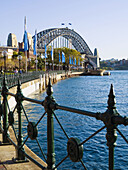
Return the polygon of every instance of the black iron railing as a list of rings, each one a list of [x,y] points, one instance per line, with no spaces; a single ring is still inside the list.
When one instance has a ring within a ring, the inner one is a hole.
[[[7,87],[6,80],[4,76],[2,90],[1,90],[3,98],[1,107],[0,114],[3,119],[1,123],[1,129],[3,136],[3,144],[11,142],[16,148],[16,156],[17,154],[16,161],[25,161],[26,157],[32,161],[38,166],[43,169],[45,169],[45,167],[28,155],[25,151],[24,146],[28,139],[35,140],[37,143],[47,165],[47,169],[55,169],[58,167],[69,157],[72,162],[80,162],[82,167],[86,170],[86,164],[82,161],[83,155],[83,145],[94,136],[106,128],[107,132],[106,135],[107,145],[109,149],[109,170],[114,170],[114,150],[115,144],[117,137],[116,131],[118,131],[122,138],[128,143],[128,141],[118,128],[118,125],[122,124],[126,126],[128,125],[128,118],[120,115],[116,109],[115,104],[115,98],[113,90],[113,86],[111,85],[108,101],[108,107],[105,113],[98,113],[100,112],[95,113],[77,109],[64,106],[58,105],[52,95],[53,91],[50,79],[49,77],[49,83],[46,91],[47,95],[43,101],[33,99],[25,97],[22,93],[21,88],[20,80],[18,81],[17,90],[17,94],[10,93]],[[55,112],[58,109],[63,110],[74,113],[96,118],[104,123],[104,126],[99,129],[93,134],[86,138],[81,142],[78,138],[69,137],[61,124]],[[67,139],[67,154],[56,166],[55,161],[54,138],[54,137],[54,120],[55,118]],[[40,119],[36,122],[31,122],[28,117],[23,105],[23,101],[27,101],[41,105],[45,110]],[[47,114],[47,157],[46,157],[40,144],[38,140],[38,126],[42,120]],[[25,140],[23,140],[22,135],[22,113],[24,114],[27,121],[27,136]],[[8,103],[7,96],[9,95],[15,98],[16,104],[13,110],[11,111]],[[15,113],[16,111],[18,115],[18,136],[14,127]],[[14,131],[15,137],[17,142],[12,141],[12,139],[8,132],[10,125]]]
[[[45,74],[50,74],[54,73],[61,74],[66,74],[66,72],[62,70],[58,71],[60,70],[57,70],[53,71],[46,71],[48,72],[40,71],[36,71],[19,74],[18,72],[17,74],[11,73],[13,74],[9,73],[7,74],[6,72],[6,79],[8,87],[9,88],[11,88],[17,85],[18,79],[20,79],[21,83],[23,83],[31,81],[37,79],[39,79],[40,74],[41,75],[43,76]],[[0,80],[0,82],[1,84],[4,77],[4,73],[3,76],[1,73]]]

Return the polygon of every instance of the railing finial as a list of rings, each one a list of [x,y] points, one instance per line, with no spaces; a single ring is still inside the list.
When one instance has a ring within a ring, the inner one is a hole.
[[[46,92],[48,96],[51,96],[53,94],[53,90],[51,82],[51,77],[49,77],[49,81],[48,86]]]
[[[111,84],[110,92],[109,93],[108,98],[109,96],[108,101],[108,107],[109,109],[114,108],[115,108],[116,100],[115,101],[115,96],[113,88],[113,84]]]

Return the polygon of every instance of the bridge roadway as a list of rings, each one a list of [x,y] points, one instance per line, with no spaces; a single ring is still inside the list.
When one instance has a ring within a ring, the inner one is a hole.
[[[35,170],[42,169],[40,168],[35,164],[31,161],[30,160],[25,162],[17,162],[13,161],[15,160],[16,156],[16,151],[14,146],[9,144],[10,145],[2,145],[2,133],[0,133],[0,146],[1,144],[0,149],[0,170],[16,170],[14,169],[20,170],[24,170],[22,169],[27,170]],[[25,152],[38,162],[45,167],[47,167],[47,164],[42,160],[35,154],[25,145],[24,144]],[[16,139],[13,131],[11,127],[9,127],[9,131],[11,139],[16,143]],[[78,76],[83,73],[81,72],[73,72],[71,77]],[[61,75],[61,80],[66,78],[62,73]],[[9,90],[14,90],[12,89],[16,87],[14,87]],[[14,160],[12,159],[14,158]],[[59,82],[59,79],[58,80]]]

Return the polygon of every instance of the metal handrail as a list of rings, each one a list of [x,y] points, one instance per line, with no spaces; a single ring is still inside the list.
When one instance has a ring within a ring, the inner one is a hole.
[[[25,83],[36,79],[39,79],[39,76],[42,75],[42,76],[47,73],[48,74],[56,73],[59,74],[64,74],[66,73],[62,70],[58,71],[60,70],[56,70],[52,71],[46,71],[48,72],[40,71],[34,71],[20,74],[20,73],[15,74],[13,73],[3,75],[5,74],[1,74],[0,79],[0,83],[2,83],[2,81],[5,75],[6,75],[6,79],[8,86],[8,88],[11,88],[17,85],[18,79],[20,79],[21,83]]]
[[[108,100],[108,107],[106,111],[107,112],[101,113],[97,112],[97,113],[87,111],[73,108],[65,106],[59,105],[55,102],[55,100],[52,95],[53,91],[50,78],[49,79],[49,83],[46,92],[47,92],[47,96],[46,97],[43,101],[29,98],[28,97],[24,97],[21,90],[21,86],[20,81],[18,81],[17,92],[16,94],[10,93],[8,90],[6,82],[6,78],[4,76],[2,90],[0,90],[2,92],[3,100],[2,108],[3,122],[2,132],[3,134],[3,143],[7,143],[11,142],[16,148],[17,156],[17,160],[25,160],[26,158],[25,157],[29,158],[32,161],[38,166],[42,168],[42,169],[45,168],[27,154],[25,153],[24,146],[29,138],[32,140],[36,140],[37,143],[44,157],[44,159],[47,163],[47,169],[56,169],[63,162],[69,157],[71,161],[76,162],[81,162],[81,164],[86,170],[86,165],[85,167],[83,160],[82,162],[83,152],[83,144],[87,142],[89,140],[94,136],[100,132],[105,128],[107,129],[106,140],[107,138],[107,145],[109,148],[109,170],[113,170],[114,168],[114,151],[115,143],[117,138],[116,131],[118,131],[122,138],[128,143],[128,141],[120,131],[117,127],[118,125],[122,124],[126,126],[128,125],[128,118],[126,117],[122,117],[117,111],[115,105],[115,96],[113,90],[113,85],[111,85],[111,87]],[[80,114],[87,116],[96,118],[98,120],[102,121],[105,125],[102,127],[87,138],[85,139],[81,142],[77,139],[75,138],[69,137],[61,124],[55,113],[57,109],[68,111],[75,113]],[[68,142],[67,143],[67,154],[56,166],[55,163],[54,138],[54,128],[53,117],[56,119],[62,130],[67,138]],[[22,104],[23,101],[27,101],[41,105],[44,107],[45,111],[38,121],[36,123],[30,122],[28,118],[25,110]],[[47,158],[45,158],[45,156],[37,138],[37,127],[46,114],[47,112]],[[19,132],[17,140],[18,144],[15,144],[10,137],[8,133],[8,127],[10,126],[15,127],[13,126],[14,122],[14,112],[17,108],[18,118],[18,128]],[[22,137],[22,121],[21,112],[24,112],[24,114],[26,118],[28,123],[27,130],[27,136],[25,140],[23,142]],[[8,104],[7,97],[9,95],[15,98],[16,102],[16,104],[15,108],[11,112]],[[9,115],[8,113],[9,110]]]

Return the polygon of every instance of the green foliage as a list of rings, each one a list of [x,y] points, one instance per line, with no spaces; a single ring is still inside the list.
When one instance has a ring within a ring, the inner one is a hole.
[[[12,59],[17,59],[18,55],[25,56],[24,53],[25,52],[20,52],[14,51],[13,54]]]
[[[14,51],[13,54],[12,58],[14,59],[17,58],[18,54],[18,52]]]
[[[78,65],[78,59],[80,59],[80,61],[84,60],[80,57],[81,55],[77,50],[71,49],[65,47],[61,48],[58,48],[54,49],[54,55],[53,53],[54,59],[54,64],[59,64],[59,52],[60,54],[61,60],[60,64],[63,65],[67,65],[68,67],[69,63],[69,56],[70,56],[72,60],[72,56],[74,58],[76,58],[76,65]],[[13,53],[12,59],[7,60],[7,68],[10,70],[15,68],[16,66],[18,69],[19,65],[19,61],[17,57],[19,56],[17,55],[21,55],[22,57],[22,59],[20,63],[21,63],[21,67],[24,71],[26,67],[26,59],[24,52],[19,52],[19,53],[15,51]],[[39,70],[44,70],[45,68],[45,58],[43,59],[39,56],[36,58],[38,59],[38,63],[37,66]],[[48,63],[48,67],[51,68],[51,64],[53,61],[52,62],[51,52],[51,48],[53,47],[49,46],[47,49],[47,57],[46,62]],[[30,70],[31,68],[31,70],[35,69],[35,58],[31,58],[31,62],[29,62],[27,63],[28,65],[28,70]],[[65,56],[65,63],[62,63],[62,52],[64,52]],[[3,56],[0,62],[0,66],[4,66],[4,63]]]
[[[19,52],[18,55],[25,56],[24,52]]]
[[[44,67],[45,63],[43,59],[42,58],[38,58],[38,62],[37,65],[38,69],[42,70]]]
[[[58,48],[54,49],[54,63],[59,64],[59,54],[60,52],[61,62],[62,60],[62,52],[64,52],[65,56],[65,64],[68,65],[69,63],[69,55],[72,59],[72,57],[76,58],[76,64],[78,64],[78,60],[80,57],[80,61],[82,61],[81,57],[79,56],[81,56],[80,52],[76,51],[78,50],[71,49],[64,47],[62,48]],[[47,53],[47,57],[48,55],[47,61],[48,63],[52,63],[51,53],[51,49],[49,46]],[[62,65],[62,62],[61,63]]]

